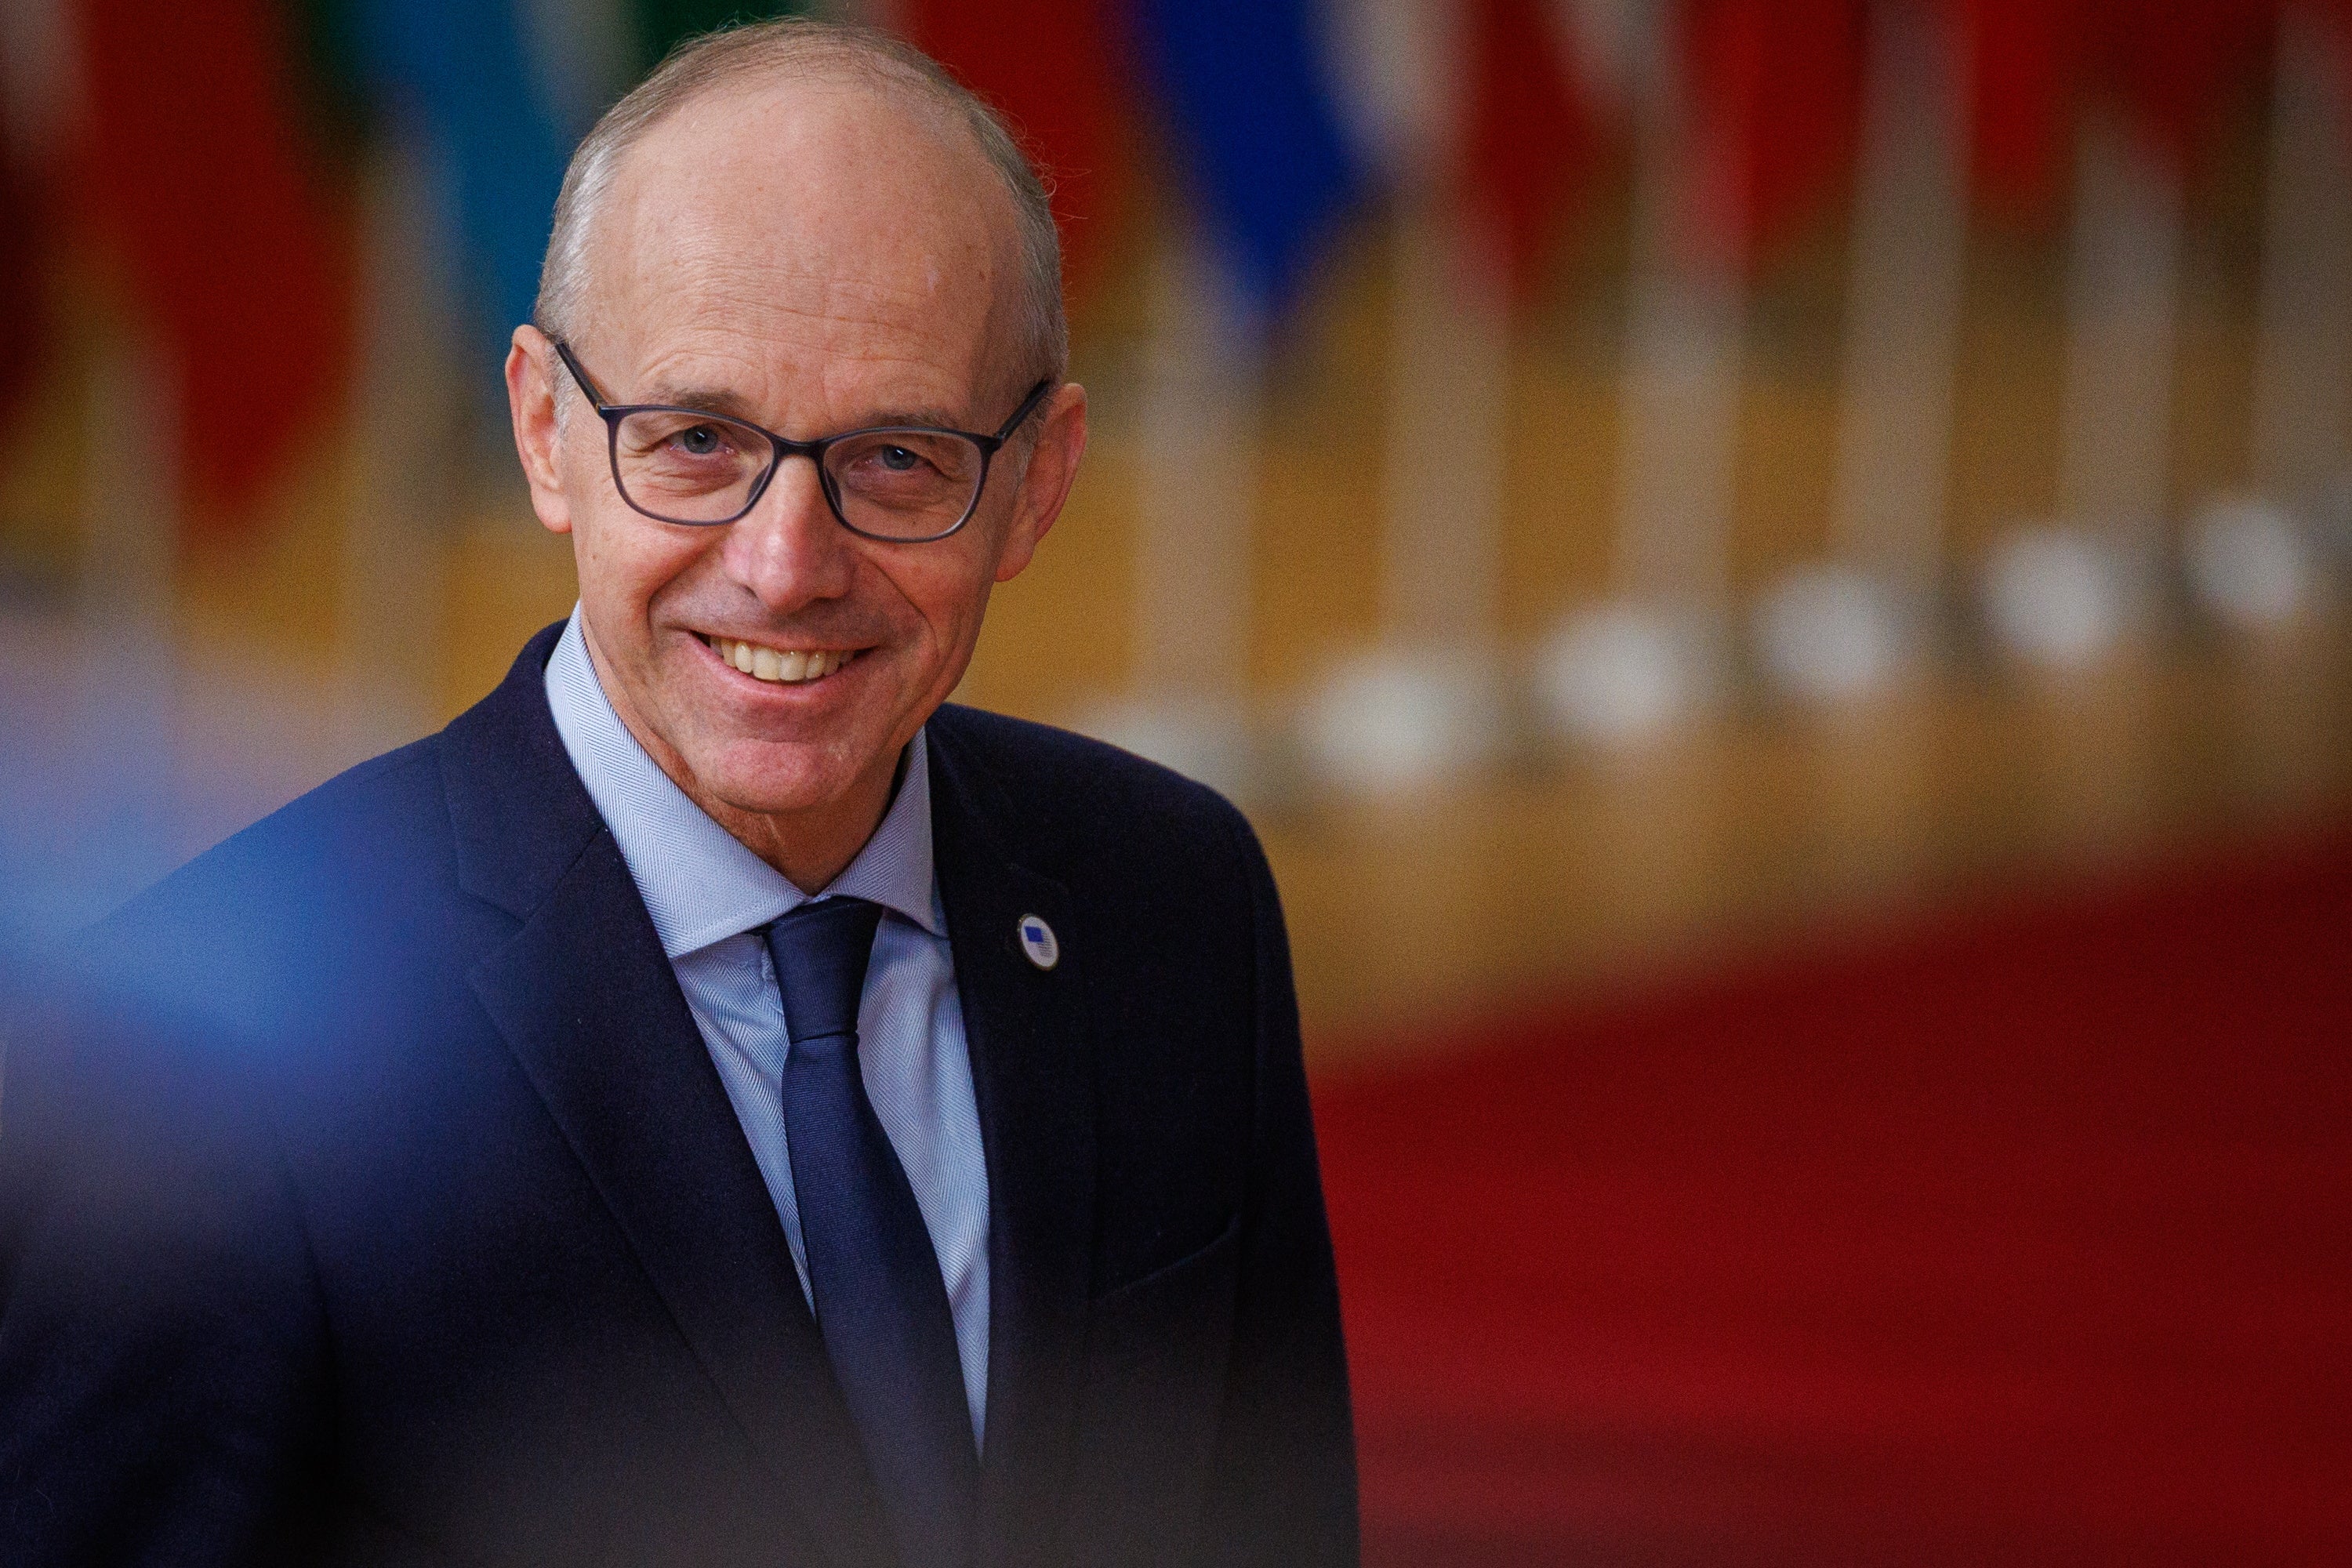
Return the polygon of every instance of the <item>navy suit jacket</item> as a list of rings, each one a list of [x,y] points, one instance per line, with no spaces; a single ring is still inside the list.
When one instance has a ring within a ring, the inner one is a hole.
[[[72,997],[19,1022],[0,1106],[0,1559],[11,1563],[335,1562],[887,1564],[879,1501],[798,1284],[775,1211],[623,859],[568,762],[542,695],[550,627],[493,694],[438,734],[358,767],[194,861],[88,934]],[[991,1350],[977,1564],[1343,1563],[1356,1555],[1355,1475],[1344,1359],[1283,927],[1269,871],[1245,822],[1213,793],[1111,749],[1048,729],[950,707],[930,721],[936,859],[976,1083],[991,1197]],[[1059,935],[1060,963],[1041,972],[1022,952],[1015,921],[1033,913]]]

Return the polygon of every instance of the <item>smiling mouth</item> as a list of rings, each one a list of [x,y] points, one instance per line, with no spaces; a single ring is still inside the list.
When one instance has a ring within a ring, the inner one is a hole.
[[[778,684],[803,684],[821,679],[854,659],[861,650],[787,650],[726,637],[704,636],[700,638],[724,661],[740,672],[761,681]]]

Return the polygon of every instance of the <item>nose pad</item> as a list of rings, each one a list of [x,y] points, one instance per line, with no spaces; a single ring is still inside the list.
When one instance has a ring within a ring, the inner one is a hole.
[[[856,563],[852,537],[836,517],[824,491],[816,464],[803,456],[783,458],[753,509],[730,526],[724,558],[729,573],[772,610],[788,611],[806,603],[845,595],[854,578]]]

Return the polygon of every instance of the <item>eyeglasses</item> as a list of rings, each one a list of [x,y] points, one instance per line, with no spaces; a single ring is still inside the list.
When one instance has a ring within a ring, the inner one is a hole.
[[[811,441],[793,441],[750,422],[684,406],[608,404],[567,343],[552,339],[556,352],[607,428],[611,466],[617,489],[630,508],[658,521],[696,526],[724,525],[743,517],[757,504],[783,458],[803,456],[816,463],[823,491],[837,520],[853,532],[880,542],[918,542],[943,539],[961,529],[977,509],[993,457],[1045,399],[1053,381],[1040,380],[992,436],[920,425],[862,428]]]

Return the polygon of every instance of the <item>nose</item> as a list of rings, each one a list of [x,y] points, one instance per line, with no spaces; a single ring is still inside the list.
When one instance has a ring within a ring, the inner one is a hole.
[[[856,577],[856,559],[853,538],[835,518],[823,491],[816,465],[803,457],[782,458],[768,487],[752,510],[729,526],[721,560],[730,576],[755,595],[771,613],[788,615],[812,604],[846,595]]]

